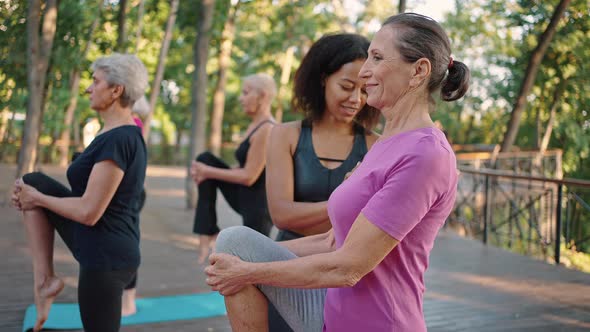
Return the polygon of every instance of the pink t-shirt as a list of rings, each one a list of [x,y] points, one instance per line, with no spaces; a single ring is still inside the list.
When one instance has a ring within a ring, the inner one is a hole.
[[[135,116],[134,115],[133,120],[135,123],[135,125],[139,127],[140,130],[141,128],[141,132],[143,135],[143,123],[139,117]]]
[[[364,276],[354,287],[328,289],[324,312],[324,331],[376,331],[415,332],[426,331],[422,303],[425,288],[423,277],[437,233],[452,210],[455,201],[457,178],[455,155],[443,133],[435,128],[422,128],[396,135],[375,143],[351,177],[343,182],[331,195],[328,204],[328,212],[333,226],[337,248],[342,245],[353,223],[361,212],[373,224],[400,242],[373,271]]]
[[[135,123],[140,129],[142,132],[143,134],[143,123],[141,119],[139,117],[133,116],[133,119]]]

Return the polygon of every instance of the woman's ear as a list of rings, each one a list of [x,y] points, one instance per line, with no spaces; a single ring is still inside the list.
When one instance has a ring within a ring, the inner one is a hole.
[[[262,96],[261,97],[267,104],[271,104],[273,100],[273,98],[272,93],[268,90],[263,90],[261,93]]]
[[[426,58],[419,58],[413,65],[413,69],[412,76],[410,82],[410,87],[414,88],[419,86],[423,84],[423,83],[427,81],[431,73],[431,62]]]
[[[123,94],[124,90],[124,86],[120,85],[116,84],[118,85],[114,85],[113,94],[113,99],[117,99],[121,97]]]

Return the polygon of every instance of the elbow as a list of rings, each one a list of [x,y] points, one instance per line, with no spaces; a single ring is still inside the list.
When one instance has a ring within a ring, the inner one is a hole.
[[[248,187],[253,186],[257,179],[255,178],[250,177],[246,177],[240,181],[240,184],[245,186]]]
[[[298,228],[296,227],[298,221],[302,220],[295,218],[288,213],[289,209],[288,207],[283,207],[273,208],[272,205],[274,204],[269,204],[269,210],[271,218],[273,223],[278,229],[285,230],[293,230]]]
[[[335,272],[336,287],[353,287],[363,278],[365,274],[361,266],[352,262],[347,259],[340,260],[336,258],[333,262],[334,262],[336,268],[332,271]]]
[[[271,212],[271,218],[274,225],[278,228],[282,230],[288,230],[289,228],[289,220],[286,220],[288,219],[283,217],[279,214],[275,214]]]
[[[92,218],[88,220],[87,219],[87,223],[86,225],[90,227],[92,227],[96,225],[100,219],[100,218],[96,217],[98,218]]]
[[[244,186],[249,187],[253,185],[257,181],[259,176],[256,176],[250,173],[244,169],[237,179],[237,183]]]
[[[352,287],[356,285],[362,278],[362,275],[359,273],[350,273],[346,275],[345,275],[341,282],[341,287]]]
[[[81,222],[83,225],[91,227],[95,226],[100,219],[101,215],[97,213],[93,213],[92,211],[84,211],[82,215]]]

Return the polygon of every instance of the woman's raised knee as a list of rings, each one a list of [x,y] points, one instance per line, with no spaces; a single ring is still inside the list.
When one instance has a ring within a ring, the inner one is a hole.
[[[234,255],[239,256],[238,250],[243,247],[252,237],[258,235],[256,231],[244,226],[233,226],[222,230],[219,234],[216,241],[216,247],[215,251],[221,253],[225,253]]]
[[[211,152],[207,151],[200,154],[196,157],[196,161],[202,162],[203,163],[207,163],[211,161],[211,160],[215,160],[216,158]]]
[[[28,185],[35,187],[45,179],[48,177],[44,174],[40,172],[32,172],[24,175],[22,177],[23,182]]]

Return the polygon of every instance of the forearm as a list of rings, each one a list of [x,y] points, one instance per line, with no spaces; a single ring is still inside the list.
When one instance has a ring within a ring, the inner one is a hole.
[[[220,168],[210,167],[207,172],[207,178],[209,178],[226,182],[239,184],[243,185],[248,186],[252,185],[256,180],[252,175],[248,174],[244,168],[232,168],[228,169]]]
[[[297,256],[302,257],[316,254],[332,252],[335,248],[334,243],[331,239],[329,233],[324,233],[287,241],[276,242],[280,245],[283,246],[292,252]]]
[[[261,263],[248,263],[246,269],[245,280],[245,284],[261,284],[289,288],[326,288],[349,287],[354,285],[360,279],[349,266],[346,261],[338,251],[325,253],[298,258],[292,260]]]
[[[92,226],[97,222],[100,217],[97,213],[92,213],[91,205],[85,201],[83,197],[57,197],[40,194],[37,200],[37,205],[40,207],[45,208],[59,215],[71,220],[88,226]]]
[[[269,207],[273,222],[279,229],[284,229],[297,232],[299,230],[310,228],[328,222],[329,218],[327,211],[327,201],[321,202],[304,202],[282,201],[275,202],[271,201]]]

